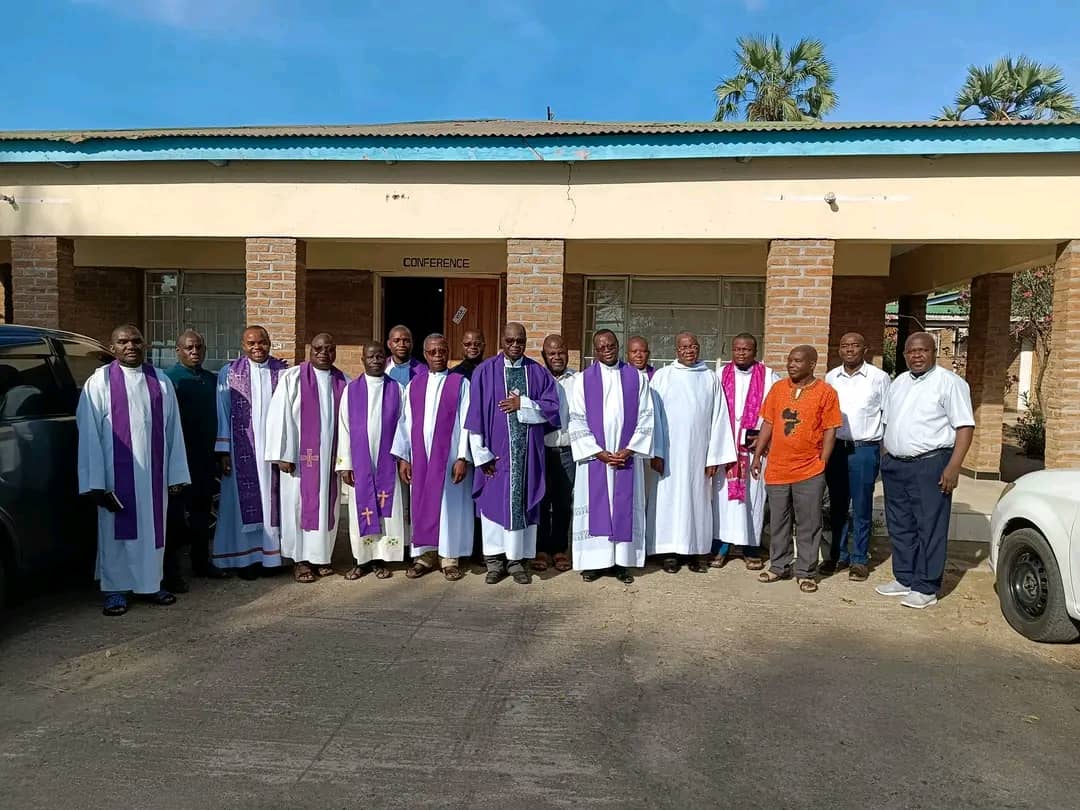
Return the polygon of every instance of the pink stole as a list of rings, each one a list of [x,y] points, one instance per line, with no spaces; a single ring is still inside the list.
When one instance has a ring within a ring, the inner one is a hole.
[[[751,457],[744,440],[745,431],[756,428],[764,397],[765,381],[765,365],[759,362],[752,367],[750,383],[739,424],[735,425],[736,368],[734,363],[729,363],[723,367],[721,374],[721,384],[725,397],[729,416],[738,454],[737,463],[728,470],[726,477],[728,500],[744,501],[746,496],[746,473]]]

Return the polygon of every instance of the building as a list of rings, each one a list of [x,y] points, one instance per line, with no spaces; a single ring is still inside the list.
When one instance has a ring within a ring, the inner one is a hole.
[[[1080,124],[1049,122],[944,122],[828,124],[632,124],[466,121],[372,126],[0,133],[0,272],[4,277],[6,318],[106,337],[113,324],[131,319],[145,327],[159,361],[168,361],[174,336],[185,325],[205,331],[216,363],[232,355],[245,321],[268,326],[278,355],[297,361],[315,331],[335,334],[342,367],[359,370],[359,344],[403,321],[418,335],[445,331],[456,349],[463,329],[480,325],[493,345],[507,319],[525,323],[534,354],[546,333],[564,333],[577,363],[588,363],[588,334],[601,327],[649,337],[659,361],[673,357],[673,333],[688,328],[700,334],[706,358],[726,357],[732,335],[745,330],[762,334],[765,360],[779,366],[792,343],[811,343],[832,357],[841,332],[861,330],[881,356],[885,303],[897,299],[900,337],[925,318],[926,292],[971,280],[971,311],[965,358],[979,425],[968,461],[973,473],[992,474],[998,469],[1008,337],[1010,273],[1056,261],[1058,297],[1047,442],[1047,466],[1080,464],[1080,380],[1063,372],[1080,357],[1080,283],[1080,236],[1073,210],[1080,193]]]

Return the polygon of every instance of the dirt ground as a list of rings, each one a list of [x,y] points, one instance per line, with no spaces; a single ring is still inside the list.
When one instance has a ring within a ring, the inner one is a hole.
[[[872,586],[890,577],[886,563],[864,584],[833,576],[816,595],[800,594],[792,582],[760,586],[740,562],[708,574],[647,572],[628,588],[609,578],[587,585],[575,574],[544,575],[527,588],[508,581],[487,587],[478,573],[452,584],[437,576],[347,582],[339,577],[301,586],[286,576],[196,583],[171,609],[136,605],[125,618],[104,618],[95,592],[81,588],[38,597],[8,612],[0,641],[0,805],[5,808],[522,807],[1075,807],[1080,790],[1080,647],[1029,644],[1003,623],[986,564],[952,569],[940,605],[917,613],[873,593]]]

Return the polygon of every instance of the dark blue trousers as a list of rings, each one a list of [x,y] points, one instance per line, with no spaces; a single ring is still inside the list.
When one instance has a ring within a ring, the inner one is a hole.
[[[830,500],[832,541],[828,559],[832,561],[864,565],[868,564],[873,515],[873,495],[880,464],[880,445],[853,446],[838,440],[826,469],[826,479]],[[852,534],[852,547],[849,553],[848,535]]]
[[[552,555],[567,552],[572,518],[572,503],[576,472],[576,468],[570,447],[558,448],[545,447],[546,462],[545,469],[545,495],[541,503],[539,524],[537,530],[537,551]]]
[[[881,471],[884,488],[886,519],[892,546],[893,577],[900,583],[919,593],[934,595],[940,590],[945,565],[952,496],[941,493],[938,482],[952,454],[951,447],[915,459],[905,460],[886,455],[882,458]]]

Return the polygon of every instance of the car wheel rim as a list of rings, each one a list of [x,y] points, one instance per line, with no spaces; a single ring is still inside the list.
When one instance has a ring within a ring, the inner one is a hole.
[[[1010,591],[1015,604],[1028,618],[1037,619],[1044,614],[1048,603],[1049,589],[1046,567],[1040,555],[1032,548],[1025,546],[1018,554],[1012,567],[1010,579]]]

